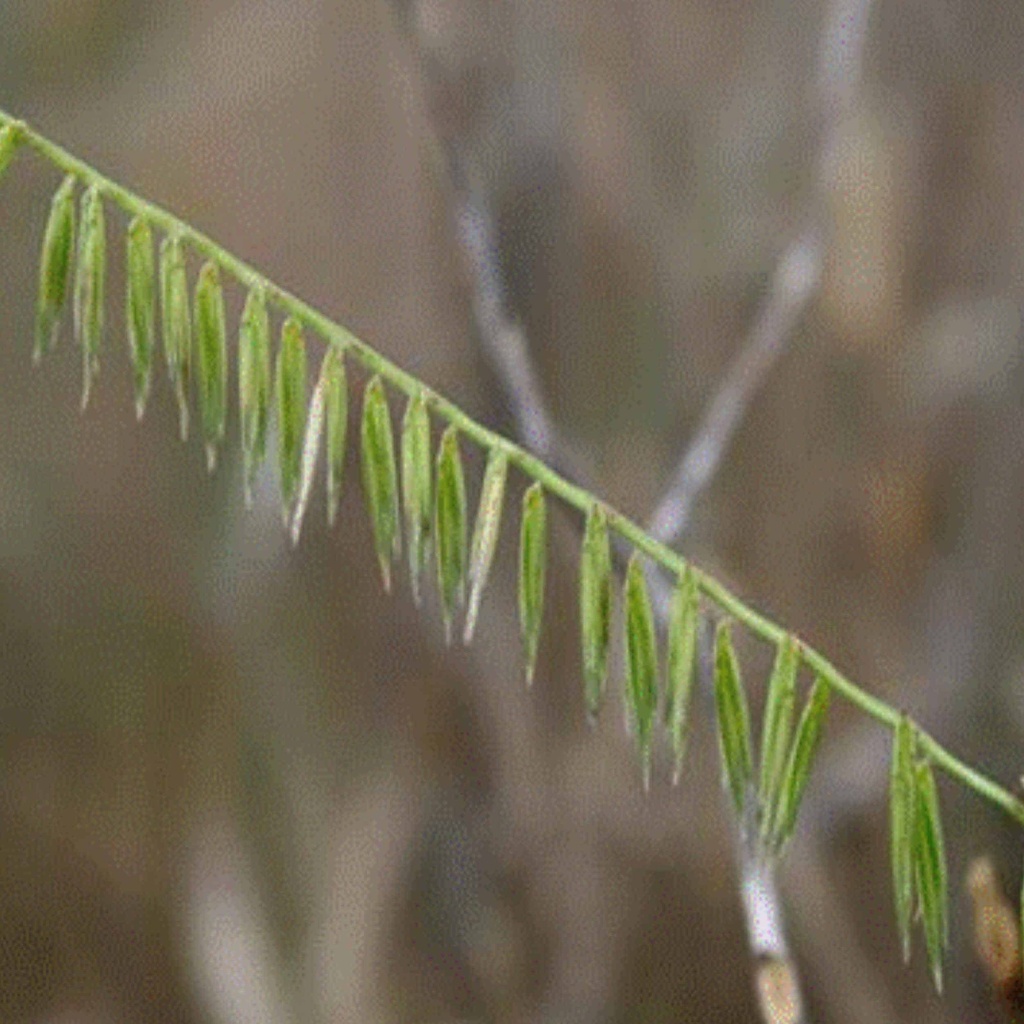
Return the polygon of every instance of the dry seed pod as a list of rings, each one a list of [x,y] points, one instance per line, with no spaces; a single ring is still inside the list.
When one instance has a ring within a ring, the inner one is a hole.
[[[332,345],[325,360],[323,371],[325,375],[325,412],[327,423],[327,503],[328,525],[333,526],[340,500],[348,418],[348,394],[343,352],[340,348]]]
[[[152,356],[155,326],[155,264],[152,233],[148,222],[143,218],[136,216],[129,225],[126,242],[126,314],[128,339],[133,368],[133,386],[137,418],[142,420],[151,385]]]
[[[937,992],[942,992],[942,961],[944,949],[948,943],[948,878],[942,827],[936,787],[930,764],[922,759],[914,767],[916,797],[915,810],[914,845],[915,881],[918,894],[918,904],[925,936],[927,956]]]
[[[695,667],[699,613],[698,594],[695,576],[691,567],[687,565],[680,575],[673,596],[670,612],[667,647],[667,679],[666,720],[675,755],[673,783],[678,783],[686,750]]]
[[[483,589],[487,581],[494,555],[501,522],[507,469],[507,456],[502,452],[495,450],[490,454],[484,476],[471,547],[469,574],[471,589],[464,630],[463,641],[466,645],[471,642],[479,610]]]
[[[216,463],[217,446],[223,439],[226,419],[227,397],[227,355],[225,314],[223,294],[218,267],[209,260],[203,265],[196,285],[194,311],[199,393],[208,469],[212,473]]]
[[[890,850],[895,910],[904,962],[909,961],[911,945],[911,922],[913,907],[914,881],[913,851],[916,790],[913,766],[914,739],[913,728],[908,717],[904,713],[894,729],[890,775]]]
[[[766,698],[761,736],[761,757],[759,787],[759,796],[761,811],[761,837],[767,841],[774,832],[779,815],[779,803],[789,747],[795,704],[796,678],[799,665],[799,648],[794,637],[787,634],[778,646]]]
[[[298,496],[292,517],[290,531],[293,546],[297,545],[310,496],[319,454],[321,436],[323,432],[327,389],[331,372],[331,365],[336,356],[335,349],[328,347],[321,364],[320,372],[310,404],[301,460],[301,475]]]
[[[16,121],[12,121],[5,124],[0,130],[0,179],[12,161],[18,149],[24,140],[24,123]]]
[[[434,523],[434,539],[439,586],[445,630],[446,642],[450,643],[452,618],[456,604],[461,605],[464,601],[464,583],[466,564],[466,498],[464,476],[456,428],[451,425],[445,430],[440,443],[437,459]]]
[[[420,605],[420,579],[426,556],[431,529],[432,501],[432,467],[429,417],[427,412],[425,395],[422,389],[409,399],[403,419],[402,436],[402,486],[411,587],[415,604]]]
[[[777,856],[793,833],[802,797],[809,777],[812,759],[817,746],[830,698],[830,686],[820,675],[815,681],[796,730],[779,791],[777,815],[773,824],[772,849]]]
[[[283,325],[276,366],[276,395],[278,434],[278,452],[283,518],[286,526],[290,520],[296,497],[301,469],[301,447],[305,430],[307,358],[304,338],[301,326],[295,318],[289,317]]]
[[[362,479],[385,591],[390,591],[391,562],[400,550],[397,474],[396,470],[390,413],[381,378],[377,375],[368,383],[364,396],[362,424]]]
[[[245,499],[247,507],[251,507],[253,486],[256,474],[265,457],[269,412],[271,379],[270,362],[270,329],[265,297],[262,287],[257,286],[249,291],[241,319],[239,341],[239,401],[244,468]]]
[[[527,685],[532,685],[537,655],[543,611],[546,570],[547,542],[546,502],[541,484],[535,481],[524,493],[522,506],[520,540],[519,607],[521,630],[525,649]]]
[[[33,362],[38,363],[43,354],[53,347],[59,331],[59,322],[66,296],[74,244],[75,213],[74,192],[76,181],[73,175],[67,175],[53,197],[44,236],[40,265],[39,282]]]
[[[175,235],[163,238],[160,250],[160,283],[163,342],[168,374],[174,388],[179,410],[181,441],[187,441],[189,422],[188,393],[191,379],[192,349],[188,288],[184,251],[181,238]]]
[[[724,621],[717,627],[715,657],[715,692],[720,748],[723,765],[723,776],[732,797],[738,815],[742,820],[747,790],[752,774],[752,762],[749,711],[740,676],[738,663],[733,649],[728,623]]]
[[[106,237],[103,204],[98,188],[94,185],[84,191],[81,202],[81,229],[78,241],[74,304],[75,332],[83,351],[83,383],[82,410],[86,408],[93,379],[98,371],[100,350],[104,325],[106,266]]]
[[[606,516],[602,507],[595,502],[588,512],[581,548],[580,569],[580,619],[585,703],[589,720],[593,723],[596,719],[606,685],[612,596],[611,558]]]
[[[625,612],[626,694],[641,756],[644,788],[649,789],[651,736],[657,701],[657,655],[653,617],[647,585],[639,554],[635,551],[630,558],[626,574],[624,600]]]

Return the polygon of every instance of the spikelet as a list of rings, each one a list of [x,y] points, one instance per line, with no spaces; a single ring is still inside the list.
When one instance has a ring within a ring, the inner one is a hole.
[[[411,588],[416,606],[421,602],[420,581],[431,533],[432,503],[432,466],[429,416],[427,412],[425,393],[421,388],[408,400],[402,426],[402,487]]]
[[[595,502],[588,511],[581,548],[580,565],[580,621],[585,705],[589,721],[593,724],[599,711],[607,680],[612,595],[611,558],[606,515],[601,505]]]
[[[83,353],[83,390],[81,406],[83,412],[87,406],[92,382],[99,370],[99,353],[103,336],[106,274],[106,235],[103,202],[97,187],[93,185],[84,192],[81,201],[81,228],[78,240],[74,303],[75,332]]]
[[[374,376],[367,386],[364,396],[362,427],[362,480],[385,591],[390,592],[391,578],[391,562],[400,552],[400,529],[397,478],[390,412],[380,376]]]
[[[830,688],[824,678],[818,677],[815,681],[796,730],[779,791],[778,810],[773,824],[771,848],[777,857],[793,833],[802,797],[809,777],[812,760],[820,738],[820,734],[830,699]]]
[[[948,943],[948,876],[942,826],[936,786],[931,767],[927,760],[919,760],[914,767],[915,791],[914,860],[915,866],[914,875],[918,898],[918,907],[925,936],[926,951],[936,990],[942,992],[942,965],[944,951]]]
[[[307,358],[304,338],[301,326],[295,318],[289,317],[283,325],[276,365],[276,394],[278,437],[278,455],[283,521],[287,527],[292,516],[301,472],[301,448],[305,431]]]
[[[126,238],[126,316],[128,341],[133,370],[133,389],[137,419],[142,420],[151,387],[152,357],[155,330],[156,274],[152,232],[147,221],[137,215],[130,223]]]
[[[434,539],[438,581],[447,644],[451,641],[452,618],[456,607],[464,603],[467,540],[465,483],[456,427],[449,425],[442,436],[437,458],[434,524]]]
[[[239,400],[245,500],[247,508],[252,506],[252,492],[257,472],[265,459],[269,414],[271,383],[270,350],[270,329],[264,290],[257,285],[249,291],[240,323],[239,340]]]
[[[194,315],[199,393],[208,470],[212,472],[216,464],[217,447],[223,438],[226,420],[228,375],[225,314],[222,286],[217,265],[209,260],[201,269],[195,291]]]
[[[909,961],[911,946],[911,923],[913,907],[914,883],[913,849],[916,790],[913,767],[914,747],[913,725],[904,713],[894,729],[891,760],[889,793],[890,809],[890,855],[895,912],[904,962]]]
[[[322,360],[320,371],[310,403],[301,460],[301,476],[298,494],[290,525],[291,538],[293,546],[298,544],[302,526],[311,494],[319,454],[321,438],[324,426],[327,391],[332,369],[332,362],[338,357],[333,347],[328,347]]]
[[[626,665],[626,697],[641,757],[644,789],[649,790],[652,728],[657,705],[657,655],[653,617],[647,585],[639,554],[634,551],[628,564],[625,581],[624,606]]]
[[[494,449],[489,457],[484,476],[471,547],[469,574],[471,588],[463,638],[465,644],[470,644],[474,632],[483,590],[488,578],[496,547],[502,515],[508,461],[505,453]]]
[[[688,565],[679,576],[672,600],[668,630],[667,655],[666,721],[674,752],[673,784],[678,784],[686,750],[690,720],[690,710],[695,673],[699,611],[697,584],[692,568]]]
[[[728,622],[724,621],[717,626],[715,657],[715,692],[720,749],[723,766],[723,777],[733,800],[738,816],[742,821],[748,787],[752,776],[752,761],[749,714],[746,697],[741,681],[738,663],[733,649]]]
[[[525,652],[525,670],[527,685],[532,685],[536,662],[543,611],[547,552],[547,534],[546,503],[543,488],[539,482],[535,482],[524,493],[521,518],[518,598],[521,630]]]
[[[38,363],[42,356],[54,346],[59,332],[59,321],[66,297],[74,247],[75,215],[74,192],[76,181],[74,175],[67,175],[53,197],[44,235],[40,265],[33,362]]]
[[[793,722],[797,673],[799,664],[799,648],[794,637],[787,634],[778,647],[766,697],[761,735],[761,756],[759,786],[759,799],[761,810],[761,836],[766,843],[772,838],[779,815],[779,802]]]
[[[160,285],[163,341],[168,375],[174,389],[179,411],[181,441],[187,440],[189,425],[189,393],[192,363],[192,341],[188,286],[183,244],[179,235],[164,237],[160,250]]]
[[[325,395],[325,413],[327,428],[327,513],[329,527],[334,525],[341,494],[343,466],[345,456],[348,413],[348,392],[343,350],[336,346],[332,346],[325,360],[323,368]]]

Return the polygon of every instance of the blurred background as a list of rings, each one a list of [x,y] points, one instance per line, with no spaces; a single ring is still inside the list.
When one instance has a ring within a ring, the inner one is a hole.
[[[1017,785],[1023,740],[1024,374],[1020,302],[1024,240],[1024,8],[1014,0],[879,0],[872,5],[857,90],[831,125],[817,72],[828,10],[825,0],[573,0],[496,3],[483,0],[4,0],[0,5],[0,105],[126,186],[177,213],[502,433],[516,429],[501,383],[478,344],[471,271],[458,243],[445,147],[457,149],[495,218],[497,258],[554,421],[597,493],[640,522],[649,516],[771,288],[776,263],[810,216],[827,227],[821,282],[750,407],[678,547],[1005,786]],[[276,471],[265,469],[252,512],[243,508],[237,422],[232,418],[221,468],[209,478],[198,437],[182,445],[160,353],[149,412],[136,426],[123,324],[122,217],[109,208],[111,263],[106,348],[88,412],[78,414],[81,369],[67,322],[57,350],[37,369],[30,360],[39,245],[57,173],[33,156],[19,156],[0,187],[0,1023],[13,1024],[432,1022],[720,1022],[759,1019],[710,709],[702,700],[682,784],[672,789],[668,751],[658,748],[648,797],[618,710],[618,653],[610,703],[594,731],[582,714],[576,602],[580,517],[552,504],[547,618],[534,690],[525,691],[515,603],[516,514],[509,514],[473,646],[445,648],[434,587],[417,612],[403,568],[391,598],[382,594],[351,443],[339,524],[328,533],[318,490],[296,551],[281,528]],[[1020,833],[996,811],[940,777],[951,879],[952,940],[944,997],[933,993],[918,932],[910,968],[901,965],[889,887],[886,733],[835,700],[794,844],[778,878],[810,1020],[843,1022],[1003,1020],[973,952],[965,872],[972,856],[990,854],[1010,893],[1020,885]],[[769,652],[739,647],[757,713]],[[473,504],[482,460],[464,444]],[[350,439],[365,376],[352,373]],[[824,132],[832,141],[826,175],[819,159]],[[228,289],[232,324],[245,296]]]

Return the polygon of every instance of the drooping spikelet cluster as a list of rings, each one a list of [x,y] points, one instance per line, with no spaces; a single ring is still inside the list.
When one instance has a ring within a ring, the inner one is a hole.
[[[360,438],[361,480],[384,587],[390,591],[394,561],[401,553],[403,532],[414,601],[421,603],[423,574],[432,553],[445,632],[450,643],[455,615],[464,610],[463,641],[472,641],[500,533],[509,463],[517,460],[515,446],[491,435],[472,534],[458,426],[448,421],[434,450],[430,413],[457,419],[426,387],[401,385],[408,395],[397,448],[384,376],[375,371],[363,390]],[[265,279],[251,279],[238,330],[237,388],[246,503],[250,504],[255,476],[265,461],[271,416],[276,420],[278,469],[284,523],[297,544],[324,443],[328,521],[333,526],[341,494],[348,414],[347,342],[329,338],[312,395],[307,399],[307,354],[303,323],[294,307],[285,309],[275,359],[269,305],[278,293]],[[181,438],[187,439],[194,396],[210,471],[223,441],[229,405],[229,344],[221,272],[232,273],[231,259],[206,258],[190,290],[187,256],[197,239],[180,221],[157,242],[141,200],[125,234],[126,328],[137,416],[141,419],[149,399],[158,333],[178,410]],[[776,651],[764,706],[756,780],[751,717],[728,619],[716,623],[712,673],[723,781],[745,833],[764,857],[778,858],[792,835],[834,685],[855,689],[793,636],[771,626]],[[674,583],[662,658],[642,556],[634,549],[625,571],[621,599],[625,716],[638,748],[646,787],[657,729],[662,729],[674,755],[674,779],[678,781],[686,753],[698,659],[702,592],[715,597],[711,580],[685,562]],[[941,986],[942,955],[948,942],[948,883],[937,792],[925,737],[907,717],[888,710],[894,729],[890,793],[891,860],[897,922],[905,957],[916,905],[936,986]],[[83,355],[83,410],[98,370],[104,330],[107,241],[103,186],[94,181],[82,189],[76,212],[77,176],[69,172],[55,192],[43,236],[33,352],[36,363],[56,345],[69,290],[72,294],[74,334]],[[615,598],[610,528],[623,526],[608,507],[588,496],[579,560],[579,616],[584,707],[591,722],[605,702]],[[523,494],[519,528],[518,604],[527,683],[534,678],[543,624],[548,535],[545,486],[534,478]],[[9,121],[0,128],[0,176],[23,140],[24,125]],[[797,720],[797,683],[801,664],[814,669],[815,678]]]

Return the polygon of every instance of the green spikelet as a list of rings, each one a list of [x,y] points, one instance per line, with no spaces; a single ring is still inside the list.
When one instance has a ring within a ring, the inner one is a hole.
[[[200,271],[195,293],[194,315],[200,403],[208,469],[212,473],[216,463],[217,447],[223,439],[226,421],[228,372],[224,299],[218,269],[215,263],[207,261]]]
[[[307,362],[305,342],[301,326],[295,318],[289,317],[283,325],[276,366],[276,395],[278,434],[278,454],[283,520],[287,527],[292,515],[301,473],[301,448],[305,431]]]
[[[795,639],[787,634],[779,645],[769,683],[761,734],[761,757],[759,787],[759,796],[761,811],[761,837],[766,842],[770,842],[779,814],[779,802],[793,722],[797,674],[799,663],[799,649]]]
[[[81,407],[83,411],[87,407],[92,381],[98,373],[104,323],[106,268],[106,232],[102,198],[96,186],[90,186],[83,194],[81,202],[81,229],[78,241],[74,304],[75,333],[83,352],[83,390]]]
[[[362,479],[385,591],[390,592],[391,580],[391,563],[400,552],[400,529],[397,478],[391,417],[382,382],[379,376],[374,376],[365,390],[362,424]]]
[[[687,746],[695,669],[699,615],[698,589],[693,571],[688,565],[679,576],[671,604],[667,646],[667,678],[666,721],[674,752],[673,784],[678,784]]]
[[[421,603],[420,581],[431,533],[432,504],[432,467],[430,425],[425,395],[422,389],[409,399],[403,419],[402,432],[402,486],[411,587],[414,600],[417,606]]]
[[[773,830],[772,851],[777,856],[793,834],[801,801],[810,773],[811,766],[830,699],[830,689],[825,679],[817,677],[800,719],[789,755],[779,791],[779,807]]]
[[[652,728],[657,705],[657,653],[653,617],[647,585],[639,554],[635,551],[630,558],[626,574],[624,599],[625,613],[626,683],[626,695],[641,757],[644,789],[649,790]]]
[[[252,506],[252,491],[257,473],[265,458],[269,415],[271,383],[270,352],[270,328],[264,292],[260,286],[249,291],[240,324],[239,341],[239,403],[244,467],[243,471],[246,507]]]
[[[325,413],[327,424],[327,504],[328,526],[334,526],[341,494],[343,468],[345,455],[348,412],[348,395],[346,373],[343,351],[332,345],[324,364],[325,382]]]
[[[483,590],[488,578],[496,547],[502,515],[507,468],[507,457],[503,452],[495,450],[490,454],[484,476],[472,542],[469,569],[471,589],[465,624],[463,640],[467,645],[471,642],[479,610]]]
[[[903,958],[905,962],[909,960],[911,948],[911,924],[913,907],[914,881],[913,853],[916,789],[913,769],[914,743],[913,727],[905,713],[900,719],[894,731],[891,761],[889,797],[890,801],[890,850],[894,904]]]
[[[739,666],[733,649],[728,622],[722,621],[716,630],[715,669],[715,692],[720,748],[723,766],[723,775],[738,815],[742,821],[747,791],[752,775],[752,762],[749,713],[746,697],[740,677]]]
[[[126,240],[126,316],[129,347],[133,370],[133,386],[136,414],[139,421],[143,417],[151,386],[152,358],[155,331],[156,273],[152,232],[147,221],[137,216],[130,222]]]
[[[522,508],[520,538],[519,605],[521,631],[525,651],[527,684],[532,685],[537,657],[543,612],[547,553],[547,525],[545,496],[541,483],[535,482],[524,493]]]
[[[452,619],[456,606],[464,603],[467,539],[465,483],[456,427],[450,425],[442,435],[437,458],[434,524],[434,538],[439,587],[446,640],[450,644]]]
[[[605,689],[607,676],[612,596],[611,558],[606,516],[603,508],[595,502],[588,511],[581,548],[580,567],[580,620],[585,704],[589,721],[593,724],[598,714]]]
[[[925,937],[927,955],[936,990],[941,994],[942,984],[943,953],[948,942],[948,878],[942,826],[936,786],[930,764],[925,760],[919,760],[914,767],[915,788],[914,841],[915,882],[918,894],[918,905]]]
[[[187,440],[189,425],[189,393],[192,365],[192,342],[188,284],[184,251],[180,236],[169,236],[162,241],[160,252],[160,283],[163,343],[169,379],[174,388],[179,411],[180,433],[182,441]]]
[[[53,197],[44,235],[40,266],[33,363],[38,363],[42,356],[53,347],[57,339],[61,314],[65,303],[74,248],[75,216],[74,192],[76,181],[73,175],[67,175]]]

